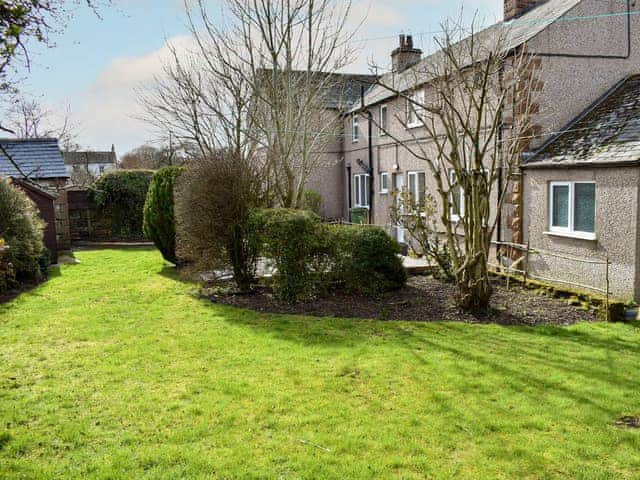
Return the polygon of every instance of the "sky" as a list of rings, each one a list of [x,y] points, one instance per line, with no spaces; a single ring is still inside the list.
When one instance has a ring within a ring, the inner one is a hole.
[[[113,0],[113,5],[101,9],[98,15],[86,8],[76,10],[63,32],[54,36],[54,45],[49,48],[37,46],[33,49],[30,68],[21,72],[25,80],[19,87],[24,93],[35,97],[50,110],[61,113],[68,110],[78,133],[78,142],[86,149],[109,150],[113,144],[119,155],[157,138],[158,134],[140,119],[142,111],[136,99],[136,90],[150,84],[161,72],[168,45],[187,45],[189,37],[183,0]],[[362,23],[356,35],[361,52],[356,62],[347,69],[354,73],[369,73],[369,61],[385,66],[389,64],[391,51],[397,46],[397,35],[401,33],[413,34],[416,45],[426,51],[432,50],[432,34],[424,33],[438,30],[443,19],[460,16],[461,8],[467,19],[477,12],[484,25],[501,20],[504,0],[355,0],[356,4],[353,10],[354,24]],[[219,11],[219,0],[209,0],[211,12]]]

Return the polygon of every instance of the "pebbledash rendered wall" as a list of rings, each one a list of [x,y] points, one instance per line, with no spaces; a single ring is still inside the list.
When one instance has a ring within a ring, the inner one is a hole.
[[[571,169],[561,168],[540,169],[524,168],[523,173],[523,220],[524,238],[531,246],[569,256],[590,259],[611,259],[610,284],[614,295],[623,299],[640,299],[640,248],[638,238],[638,191],[640,184],[640,169],[633,167],[616,167],[596,168],[582,165]],[[631,74],[640,72],[640,16],[631,14],[631,43],[627,42],[626,0],[585,0],[566,14],[567,20],[552,25],[529,42],[530,50],[537,54],[541,62],[540,76],[543,80],[541,108],[537,119],[543,133],[560,131],[616,84]],[[549,223],[549,182],[587,180],[596,182],[596,241],[565,238],[547,234]],[[532,273],[605,288],[605,267],[548,256],[533,255],[530,262]],[[550,134],[541,136],[534,145],[552,138]],[[579,59],[573,55],[589,55]]]
[[[599,288],[606,288],[605,266],[577,261],[571,258],[598,260],[610,259],[609,273],[611,289],[614,296],[626,300],[640,297],[639,261],[640,257],[640,245],[638,241],[638,226],[639,222],[638,197],[640,181],[640,167],[619,167],[587,168],[582,167],[569,169],[524,169],[524,202],[527,207],[524,227],[532,248],[566,255],[570,260],[544,254],[534,254],[530,256],[529,269],[534,274],[555,279],[578,283]],[[548,186],[550,181],[594,181],[596,185],[596,197],[595,240],[569,238],[549,233],[548,204],[549,191]]]

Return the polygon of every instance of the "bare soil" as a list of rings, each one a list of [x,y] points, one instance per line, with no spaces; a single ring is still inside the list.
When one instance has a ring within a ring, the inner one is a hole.
[[[555,299],[539,295],[534,291],[513,285],[508,289],[502,280],[496,279],[494,283],[494,292],[490,311],[472,314],[461,312],[454,303],[455,286],[424,276],[410,277],[406,287],[378,298],[371,298],[350,294],[340,290],[332,291],[321,297],[293,304],[277,300],[268,288],[260,288],[250,294],[221,294],[208,297],[214,302],[264,312],[282,314],[299,314],[324,317],[359,318],[384,320],[433,321],[456,321],[470,323],[494,323],[504,325],[570,325],[580,321],[594,321],[597,315],[591,311],[584,311],[568,304],[567,300]]]

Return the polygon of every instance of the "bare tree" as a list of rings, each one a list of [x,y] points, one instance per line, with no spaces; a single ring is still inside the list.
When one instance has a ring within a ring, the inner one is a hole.
[[[338,116],[328,118],[325,106],[327,92],[339,87],[339,77],[331,74],[349,63],[352,52],[347,24],[351,1],[325,0],[223,0],[223,21],[210,19],[204,0],[197,0],[195,8],[190,10],[188,16],[195,49],[186,53],[171,48],[172,59],[151,91],[142,92],[141,97],[151,123],[164,130],[168,128],[186,140],[196,143],[204,154],[209,155],[221,148],[232,148],[237,157],[252,158],[264,165],[277,202],[286,207],[302,207],[304,187],[311,173],[321,161],[323,148],[339,130]]]
[[[410,140],[396,138],[393,131],[386,132],[415,157],[425,162],[439,197],[441,226],[444,232],[459,293],[457,301],[462,309],[487,309],[492,291],[488,269],[490,250],[496,227],[513,179],[517,172],[523,139],[531,135],[531,115],[533,111],[535,88],[534,61],[525,48],[512,49],[509,45],[510,35],[508,28],[492,28],[477,32],[475,21],[470,30],[463,28],[459,22],[443,24],[443,36],[437,40],[440,51],[422,61],[400,76],[382,76],[378,87],[393,92],[407,103],[406,113],[399,113],[395,116],[404,127],[413,126]]]
[[[18,138],[57,138],[62,149],[66,151],[77,151],[80,147],[77,141],[78,136],[76,124],[72,120],[69,106],[61,116],[55,112],[44,107],[38,100],[22,96],[16,96],[11,100],[6,108],[4,127]]]

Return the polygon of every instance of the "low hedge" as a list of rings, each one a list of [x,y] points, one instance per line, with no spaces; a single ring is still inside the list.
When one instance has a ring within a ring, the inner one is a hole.
[[[332,228],[335,245],[333,272],[335,279],[343,283],[347,291],[359,293],[365,295],[376,296],[386,292],[402,288],[406,283],[407,275],[399,255],[401,250],[400,245],[381,228],[373,226],[336,226]]]
[[[148,190],[144,207],[143,232],[146,238],[153,242],[167,261],[177,264],[178,260],[176,254],[176,236],[174,206],[174,188],[176,180],[184,169],[180,167],[170,166],[158,170],[153,176]]]
[[[401,246],[380,228],[369,226],[329,226],[322,223],[319,216],[309,211],[281,209],[270,209],[253,212],[250,218],[250,225],[260,247],[260,254],[273,261],[277,271],[272,280],[274,291],[279,298],[288,301],[297,301],[322,292],[331,284],[342,285],[347,291],[372,296],[400,288],[406,284],[407,275],[399,255]]]
[[[288,301],[297,301],[315,294],[324,287],[326,280],[325,274],[332,255],[332,246],[327,227],[322,223],[319,216],[310,211],[286,209],[266,209],[252,212],[249,222],[258,239],[261,254],[274,262],[277,271],[273,278],[274,291],[279,298]]]

